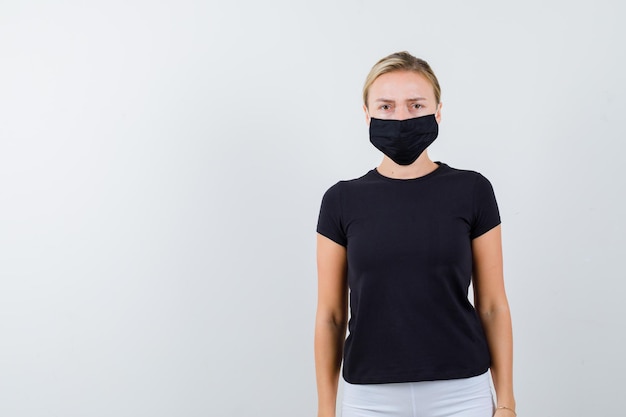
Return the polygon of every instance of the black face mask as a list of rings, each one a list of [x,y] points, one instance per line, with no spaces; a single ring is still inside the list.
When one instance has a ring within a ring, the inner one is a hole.
[[[424,116],[403,120],[388,120],[371,118],[369,130],[370,134],[370,141],[373,145],[396,163],[400,165],[411,165],[433,141],[437,138],[438,132],[438,124],[434,114]]]

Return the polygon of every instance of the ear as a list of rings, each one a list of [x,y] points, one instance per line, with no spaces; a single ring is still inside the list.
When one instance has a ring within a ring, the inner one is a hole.
[[[440,102],[437,107],[437,109],[435,113],[435,117],[438,124],[442,123],[441,122],[441,111],[443,104],[444,103]]]
[[[369,112],[366,105],[363,105],[363,109],[365,116],[367,126],[369,127],[371,119]]]

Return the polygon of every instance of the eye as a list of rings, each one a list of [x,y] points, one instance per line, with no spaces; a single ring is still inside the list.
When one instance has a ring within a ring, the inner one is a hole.
[[[392,107],[388,104],[382,104],[379,108],[379,109],[384,110],[390,110],[391,108]]]
[[[424,106],[420,105],[422,104],[416,103],[412,105],[413,109],[416,109],[417,110],[422,108]]]

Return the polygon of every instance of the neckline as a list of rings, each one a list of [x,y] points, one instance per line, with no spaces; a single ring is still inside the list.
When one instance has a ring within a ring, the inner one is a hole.
[[[433,161],[439,166],[432,171],[424,175],[414,178],[400,179],[402,178],[392,178],[384,175],[379,172],[377,168],[373,168],[371,171],[375,176],[379,178],[390,182],[401,183],[412,183],[420,181],[425,180],[437,174],[447,168],[446,164],[439,161]]]

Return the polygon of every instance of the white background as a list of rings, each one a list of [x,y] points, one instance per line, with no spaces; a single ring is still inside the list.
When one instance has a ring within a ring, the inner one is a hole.
[[[503,219],[506,280],[514,320],[516,390],[519,416],[599,416],[623,414],[624,330],[626,176],[623,171],[626,101],[623,11],[619,1],[365,1],[269,1],[221,2],[194,0],[33,2],[4,0],[0,4],[0,415],[9,417],[70,416],[314,416],[316,403],[312,345],[316,295],[315,230],[321,194],[338,180],[358,177],[379,163],[380,155],[369,143],[360,100],[362,82],[373,63],[391,52],[406,50],[429,61],[441,81],[444,106],[440,137],[430,149],[431,158],[483,173],[494,184]]]

